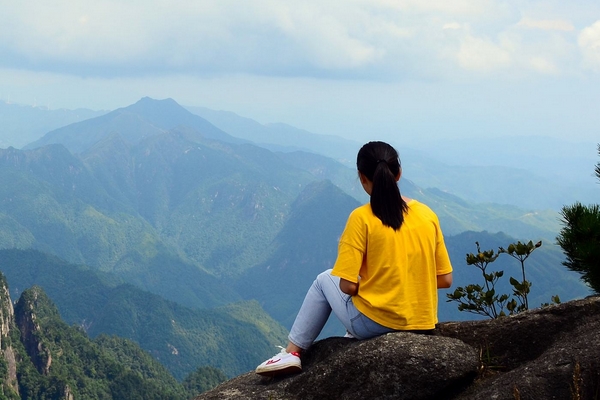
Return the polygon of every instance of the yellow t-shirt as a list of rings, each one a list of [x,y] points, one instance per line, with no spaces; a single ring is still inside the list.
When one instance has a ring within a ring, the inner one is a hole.
[[[444,275],[453,271],[436,214],[427,206],[415,200],[407,202],[408,212],[404,214],[404,221],[400,229],[396,231],[382,224],[381,220],[373,214],[370,204],[366,204],[354,210],[350,215],[339,243],[338,256],[331,274],[355,283],[359,282],[358,294],[351,299],[360,312],[381,325],[398,330],[424,330],[433,329],[438,321],[437,316],[437,275]]]

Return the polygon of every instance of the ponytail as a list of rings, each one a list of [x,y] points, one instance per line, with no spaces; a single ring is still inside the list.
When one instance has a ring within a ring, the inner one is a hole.
[[[381,220],[383,224],[396,230],[400,229],[404,219],[404,213],[408,211],[408,207],[401,195],[396,178],[400,172],[400,165],[398,154],[394,148],[388,144],[383,142],[369,142],[362,147],[359,152],[357,158],[357,169],[368,179],[372,182],[372,189],[370,197],[371,208],[374,214]]]

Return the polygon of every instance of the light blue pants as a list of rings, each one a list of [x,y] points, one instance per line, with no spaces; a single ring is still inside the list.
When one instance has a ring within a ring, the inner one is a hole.
[[[342,292],[339,286],[340,278],[331,275],[331,269],[318,275],[308,291],[289,334],[288,339],[294,344],[303,349],[308,349],[321,331],[332,311],[351,335],[358,339],[366,339],[395,331],[373,321],[358,311],[355,307],[350,296]]]

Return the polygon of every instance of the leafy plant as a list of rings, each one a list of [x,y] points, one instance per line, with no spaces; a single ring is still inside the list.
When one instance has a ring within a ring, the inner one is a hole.
[[[464,287],[457,287],[453,293],[447,294],[448,302],[454,301],[459,303],[458,310],[485,316],[494,319],[508,314],[512,315],[529,309],[528,295],[532,284],[526,279],[525,266],[525,261],[533,251],[542,245],[541,240],[535,244],[531,241],[525,243],[519,242],[511,243],[507,248],[499,247],[497,254],[493,249],[482,252],[479,242],[475,242],[478,250],[476,254],[470,253],[466,255],[467,265],[472,265],[480,270],[484,281],[483,285],[477,284],[471,284]],[[488,272],[488,266],[498,258],[502,254],[507,254],[520,262],[522,281],[510,276],[509,281],[513,289],[513,295],[497,293],[496,286],[500,278],[504,275],[504,271],[496,271]],[[559,296],[552,296],[552,303],[560,303]]]
[[[530,240],[527,244],[519,242],[511,244],[505,249],[502,247],[499,248],[499,253],[506,253],[520,262],[522,274],[522,281],[519,281],[512,277],[510,277],[510,282],[514,289],[513,293],[520,303],[518,307],[517,311],[525,310],[529,308],[528,297],[532,283],[526,280],[525,267],[524,262],[535,249],[541,247],[542,243],[541,240],[535,244]]]
[[[450,301],[455,301],[459,303],[458,307],[459,311],[464,311],[486,316],[494,319],[505,314],[504,309],[509,298],[506,294],[498,295],[495,288],[499,278],[503,276],[504,272],[502,271],[487,273],[488,266],[498,258],[499,254],[494,252],[494,250],[482,251],[478,242],[476,242],[477,250],[477,254],[470,253],[466,255],[466,259],[467,265],[472,265],[480,270],[484,281],[483,286],[478,284],[471,284],[465,287],[457,287],[453,293],[447,295]]]

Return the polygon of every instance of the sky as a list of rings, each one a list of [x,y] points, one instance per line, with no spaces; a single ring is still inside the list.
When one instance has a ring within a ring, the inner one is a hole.
[[[308,0],[298,1],[276,0],[28,0],[18,1],[0,0],[0,101],[54,108],[109,110],[127,106],[146,96],[158,99],[171,98],[183,105],[230,111],[263,123],[282,122],[317,133],[332,134],[360,141],[373,138],[418,141],[491,136],[546,136],[584,142],[598,143],[600,122],[600,2],[596,0],[513,0]]]

